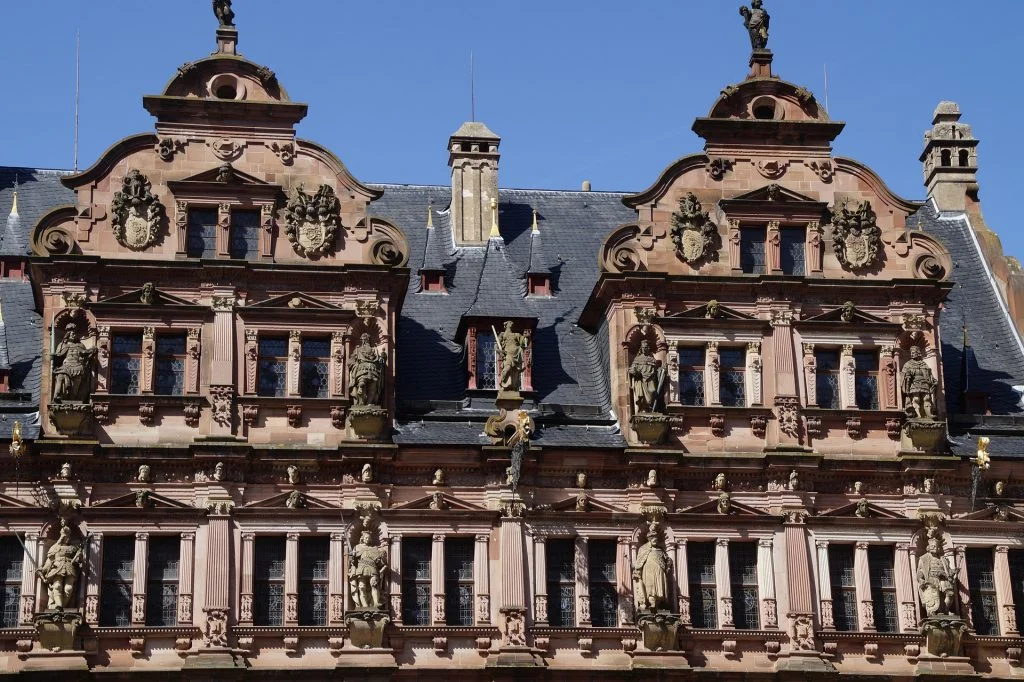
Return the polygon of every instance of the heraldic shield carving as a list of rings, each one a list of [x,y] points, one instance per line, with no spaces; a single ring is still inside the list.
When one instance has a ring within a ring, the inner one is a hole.
[[[876,215],[869,202],[865,201],[859,204],[855,210],[850,210],[849,204],[845,202],[837,208],[833,216],[833,246],[837,259],[848,269],[860,269],[874,264],[879,255],[881,243],[881,232],[876,223]]]
[[[123,180],[122,189],[114,194],[111,207],[113,235],[121,245],[134,250],[141,250],[150,247],[157,241],[160,222],[164,213],[164,206],[151,191],[151,183],[140,171],[132,168]]]
[[[313,196],[306,194],[300,184],[285,208],[286,234],[297,254],[309,258],[318,258],[328,253],[333,247],[340,224],[340,203],[332,187],[323,183]]]
[[[672,216],[671,239],[675,245],[677,254],[685,263],[693,263],[709,256],[716,231],[714,223],[710,220],[708,212],[702,210],[702,206],[693,193],[689,193],[680,200],[678,209]]]

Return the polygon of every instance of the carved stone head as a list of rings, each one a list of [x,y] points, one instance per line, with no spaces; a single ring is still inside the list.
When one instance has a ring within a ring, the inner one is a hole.
[[[854,492],[859,495],[859,494],[863,494],[863,485],[862,481],[855,481],[854,484]]]
[[[995,482],[994,487],[994,494],[999,497],[1003,496],[1005,493],[1005,488],[1006,484],[1004,480],[1000,480]]]
[[[146,483],[150,482],[151,477],[151,473],[150,466],[145,464],[139,465],[137,476],[137,481],[141,483]]]
[[[363,483],[371,483],[373,480],[373,473],[371,465],[367,463],[363,465],[361,470],[360,479]]]
[[[934,479],[930,477],[924,479],[923,484],[923,492],[926,494],[933,494],[934,490]]]
[[[861,518],[865,518],[869,516],[869,512],[868,503],[867,499],[861,498],[857,503],[855,514],[856,516]]]
[[[726,476],[724,472],[720,472],[714,477],[712,485],[712,489],[718,491],[726,491],[727,481]]]
[[[288,483],[294,485],[298,483],[299,475],[298,467],[295,465],[289,465],[287,468],[287,477]]]
[[[432,484],[440,486],[441,485],[446,485],[444,469],[439,468],[434,471]]]
[[[651,469],[648,473],[646,479],[646,483],[647,487],[653,488],[658,486],[658,473],[656,469]]]
[[[213,476],[212,475],[213,480],[219,482],[224,480],[225,474],[225,467],[223,462],[217,462],[214,469]]]
[[[587,473],[582,471],[576,474],[576,487],[581,488],[587,488]]]
[[[723,492],[718,496],[717,507],[718,514],[728,515],[731,511],[731,499],[729,493]]]
[[[64,480],[68,480],[72,478],[72,465],[68,462],[64,462],[61,467],[57,478]]]

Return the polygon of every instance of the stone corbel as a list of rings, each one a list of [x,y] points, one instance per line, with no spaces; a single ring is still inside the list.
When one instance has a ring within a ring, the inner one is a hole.
[[[247,427],[252,428],[256,426],[258,420],[259,408],[258,404],[242,404],[242,412],[243,422]]]
[[[859,439],[862,434],[861,429],[862,425],[862,421],[860,417],[851,417],[846,419],[846,428],[848,436],[852,439]]]
[[[840,361],[840,387],[841,405],[843,409],[856,409],[855,377],[856,369],[853,346],[848,344],[842,346]]]
[[[188,204],[184,201],[176,201],[174,219],[176,242],[176,251],[177,255],[183,256],[187,254],[187,237],[188,215]]]
[[[755,406],[763,405],[762,392],[762,369],[761,346],[761,342],[751,342],[747,344],[746,361],[746,367],[747,395],[748,405]]]
[[[297,428],[301,425],[303,408],[301,404],[293,404],[287,405],[286,410],[287,420],[290,427]]]
[[[258,331],[255,329],[245,329],[245,390],[246,394],[251,395],[256,394],[257,387],[258,353]]]
[[[810,221],[807,226],[806,256],[808,273],[821,273],[823,270],[823,258],[822,243],[823,231],[818,221]]]
[[[343,397],[346,395],[345,368],[345,349],[347,341],[347,334],[341,331],[334,331],[331,336],[330,377],[330,395],[333,397]],[[333,420],[333,410],[332,412],[332,422]]]
[[[145,426],[152,426],[155,421],[155,403],[151,402],[140,402],[138,405],[138,412],[140,423]]]
[[[111,340],[110,327],[106,325],[101,325],[97,327],[97,342],[96,340],[97,361],[96,392],[105,394],[109,392],[110,354],[110,348]]]
[[[707,389],[706,401],[708,405],[720,405],[720,360],[717,341],[708,341],[706,349],[706,367],[705,371],[706,375],[705,382]]]

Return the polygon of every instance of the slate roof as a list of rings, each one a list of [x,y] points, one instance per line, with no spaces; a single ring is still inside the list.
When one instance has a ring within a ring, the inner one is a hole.
[[[21,167],[0,167],[0,218],[8,221],[0,245],[0,255],[23,255],[29,253],[29,239],[32,228],[42,215],[61,205],[74,204],[76,200],[74,192],[60,184],[60,178],[70,173],[66,171],[37,169]],[[18,218],[14,222],[10,218],[16,185],[18,190]]]

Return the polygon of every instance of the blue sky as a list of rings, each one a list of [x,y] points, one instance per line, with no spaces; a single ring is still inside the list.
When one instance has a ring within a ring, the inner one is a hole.
[[[476,116],[502,136],[501,186],[577,189],[588,178],[596,190],[642,190],[674,159],[701,149],[701,141],[689,129],[695,117],[705,115],[723,86],[745,76],[750,47],[734,0],[543,1],[496,2],[464,1],[234,0],[242,54],[274,69],[294,100],[310,103],[310,112],[298,132],[333,149],[361,182],[448,184],[446,138],[469,116],[468,53],[476,55]],[[986,220],[1002,237],[1007,252],[1024,257],[1024,239],[1013,203],[1022,188],[1020,119],[1024,110],[1024,92],[1019,86],[1019,4],[1005,0],[966,3],[955,0],[765,0],[771,14],[776,73],[824,97],[824,65],[828,65],[830,114],[848,124],[834,151],[871,165],[898,195],[924,198],[919,156],[935,105],[941,99],[956,99],[978,138],[981,194]],[[90,166],[104,149],[125,135],[152,129],[152,119],[141,107],[141,95],[159,93],[178,65],[213,51],[215,21],[208,1],[50,0],[36,3],[4,3],[5,36],[0,45],[6,106],[0,107],[3,142],[0,164],[68,169],[72,165],[75,31],[81,30],[81,102],[79,166]]]

